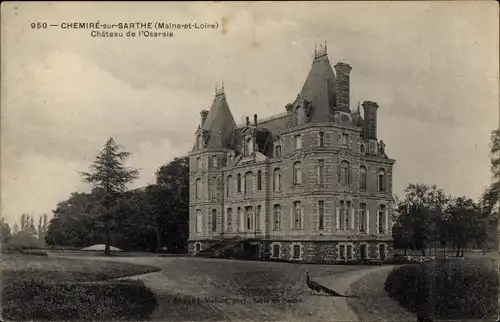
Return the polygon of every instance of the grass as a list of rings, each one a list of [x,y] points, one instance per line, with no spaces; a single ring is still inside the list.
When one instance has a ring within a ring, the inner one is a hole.
[[[26,255],[2,255],[0,266],[2,289],[1,305],[3,317],[8,320],[61,320],[143,319],[150,315],[156,306],[156,297],[141,281],[105,281],[107,280],[149,272],[160,271],[156,267],[114,262],[58,258]]]

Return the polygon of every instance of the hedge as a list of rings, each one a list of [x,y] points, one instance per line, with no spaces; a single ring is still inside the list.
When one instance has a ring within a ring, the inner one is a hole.
[[[401,305],[421,317],[443,319],[481,319],[495,316],[498,308],[498,297],[499,277],[498,272],[494,267],[478,261],[438,261],[430,263],[405,265],[401,267],[394,268],[385,281],[385,291]]]

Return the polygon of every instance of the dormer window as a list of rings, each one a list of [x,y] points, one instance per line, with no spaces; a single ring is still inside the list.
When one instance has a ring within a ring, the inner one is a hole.
[[[198,137],[198,149],[203,149],[203,136],[201,133]]]
[[[276,147],[275,145],[275,151],[274,156],[277,157],[281,157],[282,152],[281,149],[281,145],[277,145]]]
[[[228,155],[228,161],[227,166],[231,166],[233,160],[232,159],[232,155],[230,152]]]
[[[251,155],[253,152],[253,141],[251,137],[250,137],[246,139],[245,149],[246,155]]]

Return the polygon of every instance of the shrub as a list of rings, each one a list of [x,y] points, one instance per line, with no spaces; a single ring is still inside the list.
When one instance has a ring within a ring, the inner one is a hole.
[[[498,288],[499,284],[498,272],[480,262],[454,261],[440,261],[424,264],[413,264],[395,268],[389,275],[385,283],[385,289],[388,294],[403,306],[421,316],[433,316],[440,319],[479,319],[496,314]]]

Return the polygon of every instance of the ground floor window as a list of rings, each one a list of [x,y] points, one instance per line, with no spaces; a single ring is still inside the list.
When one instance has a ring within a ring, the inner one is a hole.
[[[300,245],[294,245],[293,248],[293,259],[299,259],[300,257],[300,253],[301,249]]]
[[[277,258],[281,257],[280,256],[280,246],[279,244],[275,244],[274,246],[273,244],[272,253],[272,257]]]
[[[198,243],[196,243],[195,246],[195,252],[198,253],[201,251],[201,245]]]
[[[349,260],[353,258],[353,252],[352,245],[347,245],[347,259]]]
[[[339,255],[340,259],[345,259],[345,245],[340,245],[339,248]]]
[[[379,247],[379,253],[380,259],[384,260],[386,257],[386,249],[385,244],[380,244]]]
[[[367,245],[365,244],[361,244],[360,247],[360,255],[361,259],[366,259],[367,257]]]

